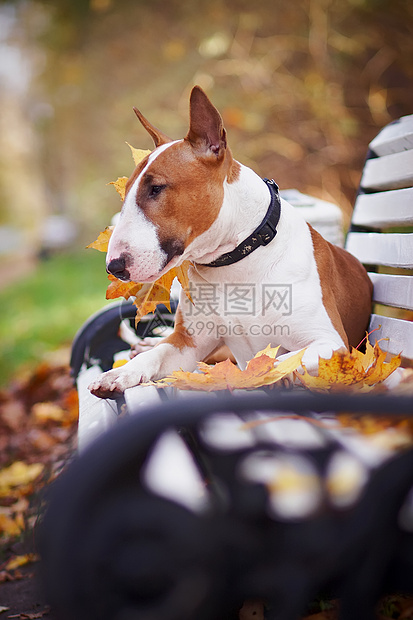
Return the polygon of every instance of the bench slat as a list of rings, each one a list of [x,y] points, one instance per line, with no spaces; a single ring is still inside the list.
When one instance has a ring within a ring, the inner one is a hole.
[[[368,273],[374,285],[374,292],[373,299],[378,303],[406,309],[413,310],[413,280],[412,276],[404,275],[394,275],[375,273]]]
[[[158,404],[161,400],[161,392],[154,386],[138,386],[125,390],[124,394],[126,403],[129,411],[137,412],[149,406]]]
[[[362,194],[357,197],[352,219],[352,224],[360,226],[367,226],[373,228],[383,228],[413,224],[413,188],[401,189],[384,192],[369,194]]]
[[[346,249],[358,258],[362,263],[372,265],[376,264],[379,265],[406,268],[413,268],[413,233],[406,234],[396,233],[382,234],[384,233],[354,233],[348,234],[346,245]]]
[[[79,398],[78,451],[82,453],[88,445],[117,422],[117,407],[115,401],[108,399],[101,399],[93,395],[88,388],[89,384],[102,373],[102,369],[96,365],[80,373],[77,379],[77,386]]]
[[[402,352],[402,356],[413,360],[413,322],[373,314],[370,323],[369,331],[379,329],[370,335],[370,340],[372,344],[384,337],[385,339],[380,342],[381,349],[390,353],[396,355]]]
[[[361,181],[361,187],[365,189],[378,190],[396,189],[410,187],[413,185],[413,149],[405,151],[371,159],[366,162]]]
[[[371,150],[376,154],[380,156],[386,155],[411,149],[413,148],[413,115],[409,115],[401,118],[398,121],[391,124],[386,127],[371,141],[370,146]]]

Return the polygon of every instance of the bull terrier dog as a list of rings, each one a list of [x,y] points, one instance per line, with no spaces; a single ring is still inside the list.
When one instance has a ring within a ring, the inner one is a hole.
[[[140,383],[165,377],[175,370],[194,371],[197,363],[222,344],[228,345],[241,369],[258,352],[269,344],[280,345],[278,360],[306,347],[302,362],[310,373],[317,373],[319,356],[329,358],[335,350],[359,344],[365,335],[371,310],[372,285],[365,269],[358,260],[346,251],[329,243],[308,224],[296,209],[280,197],[276,183],[259,177],[254,171],[233,158],[220,114],[200,87],[194,86],[190,96],[190,127],[185,138],[173,141],[156,128],[135,108],[135,113],[155,143],[155,149],[139,163],[127,183],[125,198],[120,216],[110,239],[107,255],[107,271],[123,281],[152,282],[187,259],[192,263],[189,273],[192,302],[181,292],[173,332],[152,349],[140,353],[123,366],[104,373],[90,385],[91,392],[100,397],[113,397]]]

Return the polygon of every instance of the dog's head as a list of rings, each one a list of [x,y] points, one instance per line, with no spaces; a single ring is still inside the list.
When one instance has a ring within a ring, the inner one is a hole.
[[[143,126],[151,136],[156,149],[139,164],[127,182],[125,198],[120,217],[111,237],[107,255],[107,270],[123,281],[152,282],[186,258],[185,251],[196,238],[208,229],[217,218],[224,199],[224,180],[235,174],[235,166],[226,141],[226,135],[221,116],[201,88],[196,86],[192,90],[190,98],[190,127],[185,139],[173,141],[157,129],[135,108],[135,113]]]

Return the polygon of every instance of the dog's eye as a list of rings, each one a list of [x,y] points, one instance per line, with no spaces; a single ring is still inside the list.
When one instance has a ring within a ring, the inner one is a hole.
[[[164,188],[166,186],[160,185],[152,185],[150,188],[150,196],[153,197],[157,196]]]

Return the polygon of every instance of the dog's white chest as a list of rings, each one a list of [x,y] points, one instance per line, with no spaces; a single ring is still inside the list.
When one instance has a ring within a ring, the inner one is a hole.
[[[195,337],[226,343],[242,368],[259,351],[269,344],[280,347],[280,352],[296,350],[306,345],[311,335],[333,330],[322,299],[322,293],[309,230],[307,225],[294,215],[293,207],[284,204],[282,219],[280,223],[280,234],[268,246],[259,249],[235,265],[216,268],[198,267],[191,271],[191,293],[194,303],[181,299],[186,326]]]

